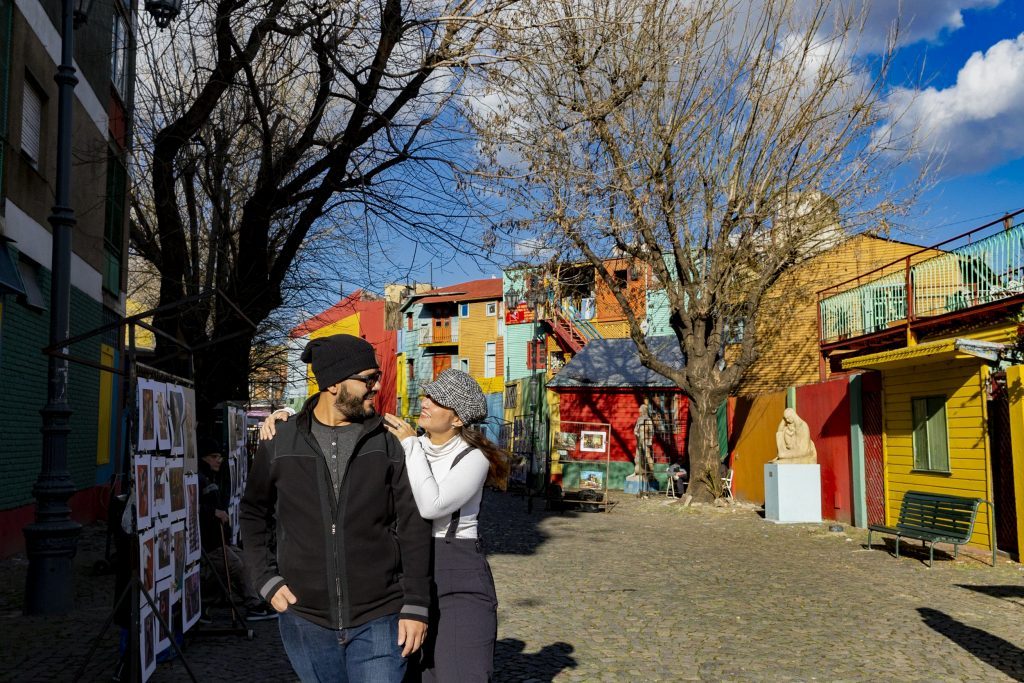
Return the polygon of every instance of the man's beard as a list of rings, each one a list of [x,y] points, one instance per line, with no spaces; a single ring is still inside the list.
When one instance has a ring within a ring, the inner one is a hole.
[[[363,404],[367,400],[371,399],[375,396],[375,392],[371,391],[360,397],[350,394],[343,385],[335,398],[335,408],[344,416],[347,421],[354,422],[359,422],[376,415],[375,409],[372,404],[369,408],[364,408]]]

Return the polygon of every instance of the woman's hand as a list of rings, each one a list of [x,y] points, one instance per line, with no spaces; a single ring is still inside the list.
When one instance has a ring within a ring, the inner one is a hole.
[[[266,418],[260,427],[259,435],[261,440],[268,440],[274,438],[276,431],[274,425],[277,420],[287,421],[290,415],[287,410],[279,409]]]
[[[385,413],[383,424],[387,430],[401,441],[411,436],[416,436],[416,431],[406,422],[393,414]]]

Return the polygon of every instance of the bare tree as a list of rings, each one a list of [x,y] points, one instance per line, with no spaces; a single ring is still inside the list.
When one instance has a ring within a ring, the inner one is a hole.
[[[906,140],[892,140],[883,87],[894,34],[869,73],[858,53],[858,37],[866,11],[851,14],[830,0],[691,0],[565,0],[555,3],[538,0],[517,9],[547,28],[532,30],[516,46],[519,58],[491,74],[469,103],[468,112],[480,132],[483,161],[475,171],[505,203],[512,216],[502,225],[513,239],[542,245],[559,260],[589,263],[619,304],[644,365],[672,379],[691,398],[689,454],[694,483],[719,480],[716,412],[757,356],[759,320],[766,314],[765,295],[785,272],[836,241],[837,233],[874,228],[905,210],[917,187],[913,181],[897,191],[889,181],[908,153]],[[685,356],[685,367],[672,367],[651,353],[641,315],[631,303],[627,286],[607,266],[612,258],[626,259],[651,276],[667,297],[671,327]],[[697,499],[714,498],[713,486],[694,486]]]
[[[197,398],[202,409],[225,399],[245,399],[253,342],[283,326],[272,314],[296,292],[325,281],[336,297],[336,274],[373,270],[371,254],[386,253],[396,236],[419,241],[427,253],[473,248],[447,166],[458,145],[444,117],[449,100],[480,56],[476,46],[491,29],[491,19],[515,0],[360,0],[348,3],[274,0],[221,0],[185,3],[190,13],[165,33],[143,31],[139,53],[131,248],[159,272],[159,305],[167,305],[215,288],[221,295],[155,316],[154,326],[196,348]],[[175,348],[160,338],[156,355],[167,358]]]

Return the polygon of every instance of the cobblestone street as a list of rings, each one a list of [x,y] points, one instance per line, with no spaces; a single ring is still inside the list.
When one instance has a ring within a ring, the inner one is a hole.
[[[498,681],[847,681],[1024,680],[1024,587],[1020,565],[1001,559],[995,570],[974,555],[955,561],[938,552],[934,570],[927,569],[927,555],[910,546],[898,563],[889,551],[864,549],[866,534],[852,528],[836,534],[819,525],[775,526],[747,508],[683,508],[660,499],[636,500],[620,495],[620,503],[611,513],[541,512],[527,513],[525,500],[507,495],[490,495],[485,503],[491,559],[500,601],[496,672]],[[79,557],[78,610],[64,620],[20,616],[25,563],[17,558],[0,563],[0,679],[19,681],[66,681],[81,664],[110,604],[111,576],[94,577],[87,571],[103,552],[103,529],[93,527],[84,537]],[[199,680],[294,681],[281,648],[275,622],[255,623],[256,640],[220,637],[191,640],[185,653]],[[86,680],[109,680],[117,638],[110,632],[87,668]],[[161,664],[152,681],[188,680],[181,662]]]

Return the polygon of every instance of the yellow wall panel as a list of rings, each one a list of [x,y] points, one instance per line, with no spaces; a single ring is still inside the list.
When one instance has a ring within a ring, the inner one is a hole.
[[[114,376],[112,372],[100,371],[99,376],[98,419],[96,465],[103,465],[109,463],[111,446],[111,424],[113,404]],[[101,343],[99,361],[103,366],[113,367],[115,354],[113,347]]]
[[[336,334],[349,334],[355,336],[360,336],[360,315],[356,313],[311,332],[308,336],[310,340]],[[320,390],[313,374],[310,366],[307,365],[307,395],[311,396]]]
[[[912,490],[990,499],[985,398],[983,390],[983,367],[979,359],[927,363],[883,372],[887,508],[887,516],[890,522],[897,520],[903,493]],[[914,397],[946,395],[947,432],[950,462],[950,474],[913,471],[911,402]],[[986,506],[982,506],[977,517],[971,545],[990,549],[991,541]]]
[[[498,315],[486,316],[486,303],[497,303],[495,299],[491,302],[481,301],[469,303],[468,317],[459,318],[459,346],[458,357],[469,360],[469,374],[479,380],[485,379],[485,347],[487,342],[494,342],[497,355],[498,323]],[[502,376],[502,358],[496,355],[495,362],[495,376]],[[452,367],[459,367],[456,363]]]
[[[777,392],[753,397],[740,397],[736,400],[733,423],[735,445],[732,465],[734,470],[733,491],[737,498],[760,504],[764,504],[764,464],[776,456],[775,433],[785,408],[785,392]]]

